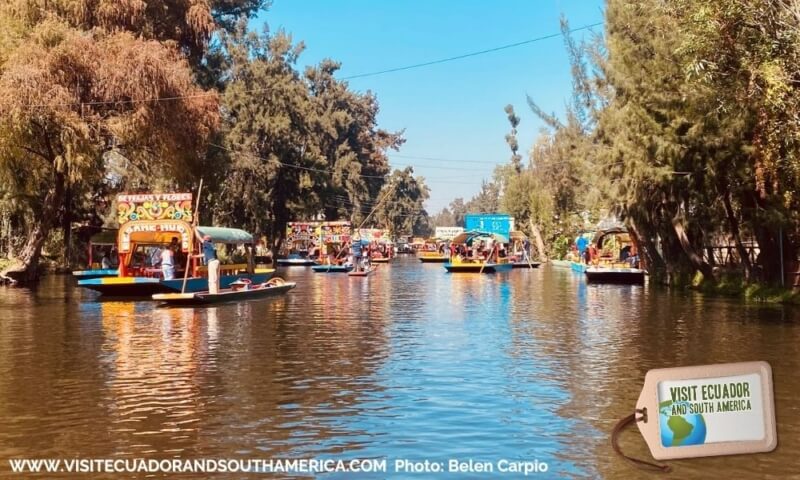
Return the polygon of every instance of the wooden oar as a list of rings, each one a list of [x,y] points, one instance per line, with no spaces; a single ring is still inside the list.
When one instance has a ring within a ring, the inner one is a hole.
[[[196,235],[194,231],[198,221],[199,215],[199,203],[202,190],[203,183],[203,179],[201,178],[198,189],[194,215],[192,223],[192,231],[190,234],[192,238]],[[183,282],[181,292],[182,294],[185,293],[185,289],[187,284],[189,268],[192,257],[192,249],[190,246],[186,262]]]

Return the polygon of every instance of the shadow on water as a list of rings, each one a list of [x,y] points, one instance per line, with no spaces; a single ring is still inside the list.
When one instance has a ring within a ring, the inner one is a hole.
[[[294,268],[280,272],[299,286],[283,297],[203,308],[159,309],[151,302],[108,300],[75,288],[70,277],[50,277],[36,290],[2,288],[0,296],[0,457],[179,457],[294,458],[315,456],[388,458],[390,463],[397,458],[434,461],[520,459],[546,461],[551,469],[542,478],[638,478],[644,475],[613,455],[607,437],[615,421],[631,412],[647,370],[660,367],[766,359],[773,365],[780,446],[774,454],[671,461],[681,479],[716,476],[775,478],[796,474],[792,454],[800,439],[800,416],[793,395],[798,389],[800,330],[798,311],[638,286],[587,285],[581,275],[547,266],[495,275],[447,275],[440,264],[422,264],[408,256],[363,279]],[[632,455],[649,456],[635,428],[622,437],[623,448]]]

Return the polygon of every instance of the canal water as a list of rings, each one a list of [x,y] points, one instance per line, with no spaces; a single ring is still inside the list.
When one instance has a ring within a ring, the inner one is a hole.
[[[641,478],[649,475],[613,455],[608,435],[616,420],[632,412],[647,370],[660,367],[757,360],[770,361],[774,374],[779,448],[770,454],[672,461],[675,478],[784,478],[798,474],[797,450],[800,445],[800,312],[787,308],[746,305],[737,301],[636,286],[591,286],[577,273],[547,266],[495,276],[446,274],[440,264],[421,264],[412,257],[403,257],[365,279],[293,269],[279,272],[299,286],[285,297],[194,309],[165,309],[148,302],[101,301],[94,293],[77,289],[69,277],[50,276],[35,290],[0,288],[0,477],[12,477],[7,459],[32,457],[97,458],[387,458],[390,474],[330,474],[327,478],[452,478],[456,475],[393,474],[395,459],[437,462],[519,460],[547,462],[548,471],[533,478]],[[635,426],[621,437],[623,449],[633,456],[649,456]],[[476,474],[457,478],[487,478]]]

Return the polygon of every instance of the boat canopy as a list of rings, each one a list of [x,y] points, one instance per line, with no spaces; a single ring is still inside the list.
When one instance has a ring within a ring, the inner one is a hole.
[[[628,230],[623,226],[614,226],[604,230],[597,231],[594,235],[591,242],[601,247],[603,239],[607,236],[612,235],[618,235],[622,236],[621,241],[629,241]]]
[[[510,239],[506,236],[498,233],[492,233],[484,231],[473,230],[471,231],[463,232],[455,236],[451,241],[452,243],[459,244],[466,244],[470,242],[474,239],[480,237],[490,237],[497,241],[501,243],[508,243]]]
[[[527,239],[527,237],[523,232],[519,231],[511,231],[509,235],[510,239],[514,241],[523,241]]]
[[[202,240],[207,234],[213,243],[236,244],[253,244],[254,242],[253,236],[249,233],[241,229],[220,227],[199,226],[195,228],[198,239]]]

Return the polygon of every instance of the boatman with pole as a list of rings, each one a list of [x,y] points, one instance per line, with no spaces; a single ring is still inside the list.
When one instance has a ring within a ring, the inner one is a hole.
[[[205,235],[203,238],[202,249],[203,263],[207,266],[208,274],[208,286],[210,294],[215,294],[219,293],[219,271],[220,263],[217,258],[213,243],[209,235]]]

